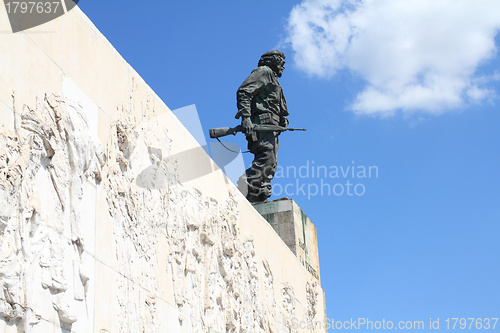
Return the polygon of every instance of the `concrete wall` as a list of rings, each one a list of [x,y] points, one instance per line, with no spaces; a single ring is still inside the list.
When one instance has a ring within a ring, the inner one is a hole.
[[[4,5],[0,5],[0,176],[0,289],[0,332],[226,332],[266,332],[325,331],[317,325],[315,330],[298,330],[308,322],[325,320],[324,294],[317,280],[312,277],[269,225],[225,177],[168,108],[127,63],[78,8],[39,27],[12,35]]]

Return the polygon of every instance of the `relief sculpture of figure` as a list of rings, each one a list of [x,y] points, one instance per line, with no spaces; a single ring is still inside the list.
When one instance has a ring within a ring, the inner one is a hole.
[[[286,128],[288,124],[287,118],[288,114],[286,102],[283,92],[278,80],[285,67],[285,56],[283,52],[275,50],[264,53],[259,60],[258,67],[252,71],[246,80],[242,83],[237,92],[237,105],[238,111],[236,118],[241,118],[241,127],[246,136],[249,151],[254,154],[254,159],[250,168],[245,171],[246,178],[244,182],[247,189],[247,199],[252,203],[265,202],[271,195],[271,182],[276,171],[277,163],[277,156],[279,143],[278,138],[280,131],[256,131],[255,126],[260,125],[274,125]]]

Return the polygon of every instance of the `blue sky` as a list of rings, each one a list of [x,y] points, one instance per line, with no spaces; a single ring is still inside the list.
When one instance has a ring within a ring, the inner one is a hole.
[[[280,138],[279,165],[298,169],[308,163],[329,168],[377,166],[379,177],[299,178],[281,177],[274,180],[275,189],[291,184],[292,197],[317,226],[322,284],[326,294],[327,317],[338,320],[362,317],[372,320],[424,320],[427,329],[429,318],[445,320],[450,317],[500,318],[500,99],[500,60],[497,49],[500,44],[500,4],[497,0],[469,1],[392,0],[376,1],[306,0],[302,1],[109,1],[82,1],[79,5],[99,29],[172,110],[195,103],[204,129],[237,125],[235,93],[238,87],[256,65],[261,53],[278,48],[287,53],[287,67],[280,81],[288,101],[290,126],[308,128],[307,132],[284,133]],[[296,189],[297,181],[313,190],[322,181],[330,185],[362,184],[363,195],[308,195]],[[242,135],[227,139],[245,148],[246,143]],[[251,163],[251,156],[245,156],[246,167]]]

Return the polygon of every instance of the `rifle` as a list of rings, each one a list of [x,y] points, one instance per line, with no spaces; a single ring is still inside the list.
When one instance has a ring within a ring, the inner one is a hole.
[[[234,135],[239,132],[243,132],[243,129],[241,125],[232,128],[228,127],[215,128],[209,129],[210,138],[218,138],[226,136],[231,134]],[[299,128],[291,128],[274,125],[255,125],[253,129],[256,132],[273,132],[296,131],[306,131],[305,127],[301,129]]]

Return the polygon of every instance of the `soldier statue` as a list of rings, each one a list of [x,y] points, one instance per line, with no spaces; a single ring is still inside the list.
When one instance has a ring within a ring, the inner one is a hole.
[[[283,92],[278,80],[285,68],[285,56],[283,52],[275,50],[264,53],[259,60],[258,67],[252,71],[246,80],[242,83],[237,92],[237,105],[238,111],[235,117],[241,119],[241,127],[246,136],[249,151],[254,154],[254,159],[250,168],[246,170],[244,177],[239,181],[239,185],[246,187],[247,199],[252,203],[265,202],[271,195],[271,182],[276,171],[277,163],[277,156],[279,143],[278,138],[280,131],[255,131],[256,125],[273,125],[285,128],[288,126],[288,114],[286,102]]]

